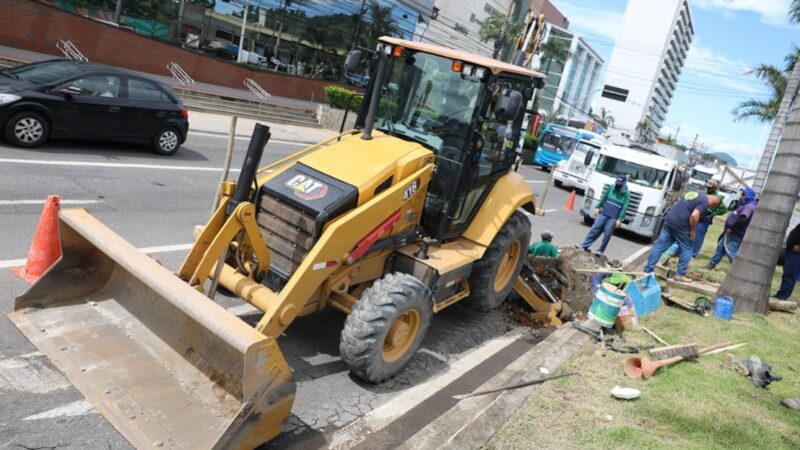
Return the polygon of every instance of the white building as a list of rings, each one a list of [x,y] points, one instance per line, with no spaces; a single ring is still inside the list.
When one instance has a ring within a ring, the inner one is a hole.
[[[542,93],[539,107],[540,111],[561,111],[562,116],[583,120],[588,119],[592,96],[599,91],[597,87],[598,78],[604,61],[597,53],[583,38],[568,30],[548,24],[546,39],[559,39],[566,43],[572,56],[563,64],[559,61],[534,61],[540,71],[546,72],[548,78],[544,89]]]
[[[609,62],[601,96],[596,103],[595,110],[606,108],[614,118],[614,127],[635,133],[637,124],[649,116],[652,131],[657,134],[664,122],[694,34],[691,13],[687,0],[628,0],[620,30]]]
[[[479,32],[481,25],[485,19],[497,13],[512,17],[519,12],[519,2],[514,0],[433,0],[433,19],[425,20],[417,25],[415,31],[415,40],[431,43],[491,57],[494,49],[494,41],[481,42]]]

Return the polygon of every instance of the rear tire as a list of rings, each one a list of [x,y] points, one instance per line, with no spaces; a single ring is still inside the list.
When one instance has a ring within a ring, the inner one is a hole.
[[[511,292],[514,283],[522,268],[530,241],[531,233],[530,222],[522,212],[515,211],[497,234],[481,259],[474,264],[469,280],[470,296],[464,302],[464,306],[477,311],[487,312],[501,305]]]
[[[343,361],[354,375],[368,382],[379,383],[393,376],[401,370],[413,356],[423,341],[431,322],[433,314],[433,301],[431,291],[421,282],[412,276],[404,273],[391,273],[374,282],[372,286],[365,290],[347,318],[340,339],[340,353]]]
[[[559,180],[554,180],[554,185],[557,187],[561,187],[563,186],[563,182]]]
[[[583,224],[588,226],[592,226],[594,222],[594,220],[590,217],[587,215],[583,215]]]
[[[169,127],[161,130],[154,136],[152,143],[152,150],[157,154],[166,156],[170,156],[176,153],[180,147],[181,143],[181,136],[179,130]]]
[[[32,111],[25,111],[12,115],[5,124],[4,135],[9,143],[15,146],[27,148],[32,148],[37,147],[45,143],[49,136],[50,131],[48,122],[46,118],[40,114]]]

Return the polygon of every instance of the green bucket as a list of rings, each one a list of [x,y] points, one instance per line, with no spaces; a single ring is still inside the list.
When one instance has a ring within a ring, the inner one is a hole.
[[[609,283],[602,283],[598,288],[588,313],[589,318],[600,325],[605,327],[609,327],[613,326],[620,309],[624,303],[626,294]]]

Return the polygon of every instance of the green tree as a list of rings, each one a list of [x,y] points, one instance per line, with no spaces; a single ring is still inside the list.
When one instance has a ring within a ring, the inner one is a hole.
[[[514,21],[506,16],[498,12],[483,21],[479,30],[479,38],[481,42],[493,41],[493,52],[492,57],[496,59],[501,56],[501,52],[511,44],[516,36],[522,31],[523,24],[518,21]]]
[[[540,49],[541,55],[541,61],[545,63],[545,74],[549,74],[552,62],[555,61],[564,64],[573,56],[566,41],[555,36],[551,36],[547,41],[542,44]]]
[[[800,84],[800,64],[794,64],[786,82],[786,87],[781,99],[767,146],[759,167],[759,173],[770,166],[772,155],[767,153],[771,148],[774,152],[774,159],[755,213],[739,250],[717,294],[733,297],[736,311],[767,314],[771,282],[800,187],[800,140],[800,109],[793,109],[787,120],[787,114]],[[800,23],[800,0],[792,0],[789,19],[795,24]],[[783,146],[776,146],[783,134]],[[785,134],[783,129],[787,125]]]
[[[638,132],[640,142],[645,143],[649,142],[650,138],[652,123],[650,117],[646,117],[637,123],[636,128],[637,134]]]
[[[779,68],[773,65],[763,64],[745,73],[764,82],[770,90],[770,96],[765,100],[754,99],[743,101],[734,109],[733,113],[737,121],[752,119],[762,122],[771,122],[776,118],[780,104],[787,86],[787,74]]]
[[[592,115],[593,119],[606,129],[613,126],[614,122],[614,118],[606,108],[601,108],[599,114]]]

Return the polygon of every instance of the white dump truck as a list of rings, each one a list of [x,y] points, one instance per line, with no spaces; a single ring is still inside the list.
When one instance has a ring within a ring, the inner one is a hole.
[[[593,169],[594,162],[597,160],[596,156],[599,152],[605,140],[599,136],[590,140],[583,139],[577,143],[569,159],[560,161],[554,168],[553,177],[555,186],[560,186],[565,185],[585,192],[588,178]],[[587,166],[585,163],[588,153],[593,153],[595,156],[591,158],[591,163]]]
[[[586,225],[593,223],[595,216],[594,210],[605,191],[613,186],[617,175],[625,173],[628,177],[628,189],[632,192],[628,209],[620,227],[655,241],[661,228],[664,212],[673,201],[683,182],[684,178],[676,161],[668,159],[648,151],[609,144],[602,147],[594,162],[588,153],[584,165],[594,164],[594,168],[587,180],[583,204],[580,211]]]

